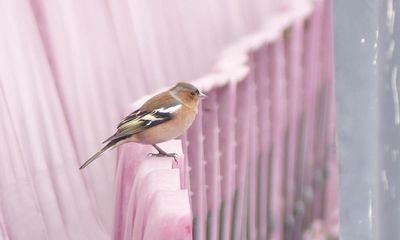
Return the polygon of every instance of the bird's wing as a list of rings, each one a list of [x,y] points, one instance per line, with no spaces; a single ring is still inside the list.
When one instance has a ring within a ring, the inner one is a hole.
[[[118,129],[116,133],[104,142],[112,141],[117,139],[122,140],[130,137],[134,134],[141,132],[147,129],[168,121],[172,119],[174,115],[182,106],[181,104],[176,104],[171,106],[157,108],[149,112],[141,111],[140,109],[134,112],[129,115],[118,125]]]
[[[128,122],[136,119],[144,115],[149,113],[150,112],[140,111],[140,109],[139,109],[135,111],[130,114],[122,120],[119,124],[117,128],[119,128],[123,125]]]
[[[177,98],[172,97],[168,91],[160,93],[154,96],[143,104],[139,109],[133,112],[123,119],[119,124],[117,128],[119,129],[122,126],[128,122],[132,121],[152,112],[156,111],[158,109],[167,109],[165,108],[173,107],[180,104],[181,103],[175,99]]]

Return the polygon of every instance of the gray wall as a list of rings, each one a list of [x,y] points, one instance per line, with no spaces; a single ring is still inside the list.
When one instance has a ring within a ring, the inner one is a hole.
[[[335,0],[333,4],[334,12],[334,25],[337,119],[337,148],[340,167],[340,216],[341,232],[339,237],[343,240],[372,239],[387,240],[400,239],[400,139],[399,78],[400,74],[398,70],[400,59],[397,43],[400,45],[399,0],[384,1],[372,0],[359,1]]]

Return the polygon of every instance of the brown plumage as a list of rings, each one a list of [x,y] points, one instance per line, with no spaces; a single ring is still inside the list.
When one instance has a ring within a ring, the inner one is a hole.
[[[152,155],[159,156],[166,156],[175,157],[174,153],[167,153],[157,146],[156,144],[178,137],[184,133],[190,126],[196,117],[198,105],[201,99],[207,97],[191,84],[180,82],[169,90],[156,95],[147,101],[137,110],[133,112],[123,119],[118,125],[116,133],[103,142],[107,144],[104,147],[85,162],[79,169],[83,169],[93,161],[99,157],[105,152],[127,142],[135,142],[145,144],[151,144],[157,149],[158,153]]]

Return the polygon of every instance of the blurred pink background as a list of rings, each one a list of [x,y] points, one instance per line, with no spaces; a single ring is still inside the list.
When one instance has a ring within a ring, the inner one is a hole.
[[[146,95],[155,93],[159,88],[170,86],[179,81],[192,81],[211,93],[216,86],[226,84],[237,76],[242,79],[240,69],[236,72],[241,55],[235,53],[242,48],[246,54],[248,48],[278,40],[285,28],[303,20],[316,6],[315,1],[303,0],[268,1],[264,0],[223,0],[125,1],[64,0],[58,1],[34,0],[1,0],[0,7],[3,11],[0,17],[0,129],[2,136],[0,143],[0,239],[112,239],[118,174],[116,175],[117,151],[110,152],[82,172],[77,168],[94,152],[100,147],[100,143],[110,135],[130,104]],[[220,72],[230,74],[229,80],[220,80],[208,76]],[[323,29],[322,15],[316,21],[322,24],[318,29]],[[184,184],[189,189],[189,179]],[[322,8],[329,9],[329,4]]]

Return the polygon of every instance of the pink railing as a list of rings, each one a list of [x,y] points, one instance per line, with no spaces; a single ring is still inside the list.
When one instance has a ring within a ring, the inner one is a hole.
[[[322,1],[313,6],[295,8],[285,12],[294,17],[288,18],[280,16],[275,18],[272,25],[234,45],[226,51],[216,65],[214,73],[194,82],[209,95],[200,108],[197,119],[183,138],[184,161],[180,158],[180,183],[183,189],[189,189],[191,209],[193,216],[193,227],[186,218],[192,213],[183,211],[175,217],[183,219],[184,224],[166,227],[163,231],[170,232],[174,229],[183,234],[193,231],[193,239],[320,239],[324,237],[337,235],[337,171],[334,149],[334,117],[331,22],[329,1]],[[172,171],[170,162],[147,160],[140,166],[134,166],[138,162],[130,162],[137,147],[125,147],[121,153],[117,176],[128,185],[118,184],[125,189],[119,189],[117,204],[121,209],[117,210],[117,226],[116,239],[141,239],[128,234],[140,222],[142,236],[146,229],[161,221],[159,216],[140,198],[155,195],[163,189],[145,189],[144,177],[140,174],[140,180],[131,178],[133,173],[137,172],[136,179],[145,163],[147,171],[165,167]],[[176,198],[184,205],[190,203],[176,181],[172,187]],[[164,203],[167,210],[174,207]],[[143,211],[154,214],[146,217]],[[145,181],[152,181],[150,174]],[[120,195],[131,194],[128,198]],[[126,172],[131,167],[136,170]],[[145,227],[146,220],[151,225]]]
[[[181,173],[178,169],[183,169],[184,161],[182,157],[176,158],[179,162],[179,166],[173,166],[174,160],[170,158],[163,158],[147,157],[148,153],[153,151],[151,147],[147,147],[135,144],[128,144],[123,147],[121,151],[116,175],[118,176],[117,189],[115,224],[114,239],[191,239],[192,237],[192,217],[190,207],[188,191],[181,189]],[[180,141],[172,141],[162,145],[165,150],[178,153],[181,157]]]

